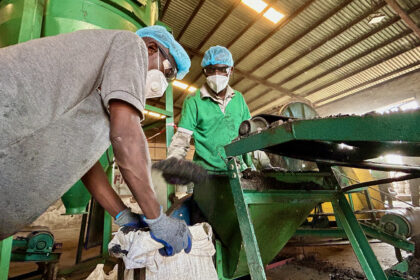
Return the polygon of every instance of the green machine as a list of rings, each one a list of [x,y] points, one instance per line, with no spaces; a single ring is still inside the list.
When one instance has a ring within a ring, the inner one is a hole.
[[[155,0],[0,0],[0,48],[42,37],[51,36],[83,29],[118,29],[135,31],[142,27],[161,23],[157,21],[159,14],[159,1]],[[46,266],[45,271],[52,271],[50,264],[57,262],[60,253],[55,250],[57,246],[50,246],[54,241],[53,235],[46,229],[39,231],[35,228],[32,232],[25,232],[21,237],[14,240],[10,237],[0,242],[0,280],[8,279],[9,265],[10,261],[27,261],[36,262]],[[95,225],[100,223],[104,232],[95,232],[102,235],[102,252],[99,257],[84,263],[81,260],[82,249],[84,245],[84,237],[86,225],[89,231],[89,224],[93,219],[85,213],[87,209],[97,209],[92,200],[90,207],[87,207],[92,198],[80,180],[62,197],[68,215],[82,214],[83,218],[75,267],[59,272],[63,274],[70,273],[74,270],[104,261],[108,257],[107,245],[111,237],[111,216],[102,210],[102,217],[97,215]],[[166,109],[146,105],[147,110],[156,112],[165,116],[167,141],[169,144],[173,134],[173,104],[172,85],[169,86],[166,92]],[[113,157],[111,148],[99,159],[112,184],[113,178]],[[156,121],[146,119],[143,123],[144,129],[155,127],[157,122],[161,125],[162,120]],[[52,279],[53,275],[49,272],[47,279]],[[174,192],[173,187],[169,186],[169,191]],[[47,246],[43,247],[44,242]]]
[[[359,223],[345,194],[366,190],[367,187],[398,180],[400,181],[420,177],[420,167],[376,163],[371,160],[385,153],[399,153],[407,156],[420,157],[420,110],[382,115],[370,114],[362,116],[344,116],[303,120],[284,116],[260,115],[240,127],[240,136],[225,148],[228,159],[227,163],[228,169],[226,176],[213,175],[206,184],[195,186],[194,199],[212,226],[218,239],[216,261],[219,279],[235,279],[250,273],[252,280],[266,279],[265,267],[282,249],[295,234],[315,236],[334,236],[347,237],[368,279],[405,279],[385,274],[375,256],[368,242],[367,236],[379,239],[400,249],[415,253],[416,242],[414,237],[419,234],[418,228],[420,215],[417,209],[407,209],[400,212],[386,212],[381,219],[373,223]],[[274,171],[256,174],[255,178],[241,177],[236,156],[259,150],[282,156],[316,163],[317,169],[306,171]],[[359,183],[341,187],[333,171],[333,166],[342,166],[385,171],[397,171],[407,173],[400,178],[385,179]],[[315,207],[324,202],[332,202],[337,227],[321,230],[300,228]],[[262,120],[256,118],[264,118],[266,125],[261,127]]]

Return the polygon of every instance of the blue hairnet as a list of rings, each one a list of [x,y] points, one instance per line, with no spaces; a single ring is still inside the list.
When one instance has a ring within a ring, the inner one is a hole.
[[[183,48],[165,28],[161,26],[155,25],[156,26],[151,26],[139,29],[136,34],[141,37],[149,37],[155,40],[161,44],[165,47],[168,48],[170,53],[174,58],[177,65],[177,79],[182,79],[188,73],[191,63],[189,56]]]
[[[206,51],[202,60],[201,65],[203,68],[209,65],[222,64],[232,67],[234,64],[231,52],[226,48],[222,46],[213,46]]]

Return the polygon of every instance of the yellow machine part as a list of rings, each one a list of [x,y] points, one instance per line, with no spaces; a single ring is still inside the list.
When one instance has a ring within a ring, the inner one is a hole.
[[[370,181],[374,180],[369,171],[365,169],[359,169],[346,167],[342,167],[341,169],[347,177],[352,179],[356,182],[363,182]],[[369,210],[365,194],[362,192],[358,192],[350,194],[353,202],[353,211],[362,210]],[[378,201],[381,201],[380,193],[377,190],[380,188],[377,186],[373,186],[367,189],[369,194],[371,198],[372,205],[374,209],[384,209],[384,205]],[[327,202],[322,204],[322,208],[323,212],[328,213],[333,213],[333,208],[331,203]],[[368,214],[358,214],[355,216],[359,219],[365,219],[369,218]],[[335,216],[329,216],[329,221],[335,221]],[[348,194],[346,196],[350,203],[352,205]],[[307,219],[311,222],[312,217]],[[310,213],[313,214],[314,210]]]

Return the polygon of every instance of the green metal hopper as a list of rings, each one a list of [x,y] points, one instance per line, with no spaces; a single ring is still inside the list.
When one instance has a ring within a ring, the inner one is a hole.
[[[261,280],[266,279],[264,268],[281,250],[316,205],[323,202],[331,202],[338,225],[348,238],[360,263],[368,279],[388,279],[370,247],[365,234],[345,196],[346,193],[359,185],[350,186],[342,189],[332,171],[331,166],[346,166],[369,169],[410,173],[409,178],[420,177],[420,167],[395,165],[386,165],[369,161],[386,152],[400,153],[409,156],[420,156],[420,134],[418,126],[420,119],[420,110],[386,115],[369,114],[364,116],[351,116],[306,120],[291,119],[275,123],[261,130],[243,136],[225,147],[227,157],[227,176],[211,176],[207,183],[195,187],[194,199],[212,226],[218,240],[216,262],[220,279],[235,279],[243,275],[250,273],[253,280]],[[262,150],[279,155],[317,162],[319,171],[278,172],[263,173],[259,180],[249,182],[241,177],[236,157],[257,150]],[[376,180],[363,185],[377,185]],[[376,236],[369,231],[369,236]]]
[[[232,193],[228,176],[213,175],[206,184],[195,186],[194,191],[194,199],[211,224],[223,246],[223,254],[226,261],[223,268],[225,277],[230,278],[235,278],[249,274],[249,271],[244,247],[241,243],[242,239]],[[286,198],[262,204],[253,204],[249,206],[250,217],[253,222],[256,238],[258,242],[263,263],[268,264],[278,253],[284,246],[320,200],[316,197],[313,198],[308,197],[301,199],[297,199],[291,200]],[[252,190],[244,190],[245,194],[250,198],[256,198],[261,195],[267,194],[275,198],[276,190],[268,190],[263,192]]]

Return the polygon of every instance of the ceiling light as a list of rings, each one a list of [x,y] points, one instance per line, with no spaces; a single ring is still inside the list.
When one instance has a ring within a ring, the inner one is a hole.
[[[148,110],[144,110],[143,112],[144,114],[148,114],[150,112]]]
[[[186,89],[188,88],[188,85],[179,81],[175,81],[177,80],[173,81],[173,86],[175,86],[185,90]]]
[[[385,17],[385,15],[381,13],[374,13],[376,14],[371,14],[368,18],[368,23],[372,25],[376,24],[382,21]]]
[[[189,92],[192,93],[196,91],[198,89],[196,87],[190,86],[188,89]]]
[[[268,4],[265,2],[261,0],[242,0],[243,3],[259,13],[263,11],[267,6]]]
[[[151,110],[148,114],[151,116],[156,117],[160,117],[161,115],[159,113],[151,112]]]
[[[279,21],[285,16],[273,8],[270,8],[265,12],[263,16],[274,23],[275,24],[279,22]]]
[[[160,117],[161,119],[165,119],[167,117],[165,115],[161,115]]]

